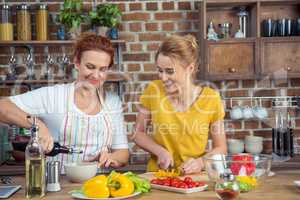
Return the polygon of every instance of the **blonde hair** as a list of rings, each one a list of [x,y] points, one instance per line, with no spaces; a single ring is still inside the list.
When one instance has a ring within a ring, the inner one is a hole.
[[[157,60],[159,54],[172,58],[182,63],[183,67],[187,67],[191,64],[194,64],[195,68],[195,71],[197,71],[199,66],[200,56],[199,46],[198,46],[196,38],[192,35],[189,34],[184,36],[176,35],[172,35],[168,37],[163,41],[158,50],[156,54],[155,59]]]

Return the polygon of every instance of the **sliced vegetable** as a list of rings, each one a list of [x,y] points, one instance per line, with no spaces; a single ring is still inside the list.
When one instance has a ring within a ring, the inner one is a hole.
[[[181,172],[181,170],[179,169],[173,169],[170,171],[159,169],[158,171],[154,173],[154,176],[158,178],[169,177],[176,177],[180,176]]]
[[[124,175],[130,179],[133,183],[134,184],[135,192],[139,192],[144,193],[149,192],[151,188],[150,182],[146,179],[144,179],[140,177],[132,172],[129,171],[129,172],[124,173]]]
[[[255,177],[247,176],[236,176],[236,179],[239,183],[241,192],[247,192],[252,190],[256,188],[258,184],[257,183],[257,179]]]
[[[161,185],[166,186],[180,188],[185,188],[183,189],[198,187],[202,187],[206,185],[206,183],[204,182],[199,181],[195,181],[190,177],[185,177],[184,180],[181,179],[177,177],[172,178],[168,177],[166,178],[156,178],[151,180],[151,184]]]
[[[249,176],[252,175],[253,171],[254,173],[256,169],[256,166],[254,162],[253,163],[253,159],[252,155],[244,154],[238,154],[233,156],[233,161],[237,161],[238,162],[233,162],[230,167],[231,170],[234,175],[245,175]]]

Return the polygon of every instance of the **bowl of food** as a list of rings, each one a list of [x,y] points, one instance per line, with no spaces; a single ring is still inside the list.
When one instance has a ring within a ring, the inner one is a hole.
[[[98,170],[97,163],[95,162],[82,162],[78,163],[68,163],[64,164],[64,167],[67,178],[72,182],[79,183],[83,182],[93,177],[97,174],[97,168]]]
[[[226,155],[216,154],[204,156],[205,167],[210,181],[214,184],[217,195],[220,199],[236,199],[239,195],[240,192],[248,192],[253,190],[262,185],[265,179],[268,175],[270,171],[272,161],[272,157],[268,155],[236,154]]]

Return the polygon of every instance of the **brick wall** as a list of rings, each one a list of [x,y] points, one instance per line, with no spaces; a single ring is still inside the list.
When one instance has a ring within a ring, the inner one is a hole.
[[[125,117],[128,132],[130,133],[135,121],[138,102],[137,99],[143,89],[148,82],[157,78],[156,69],[154,65],[154,60],[155,52],[161,41],[166,35],[174,33],[189,33],[197,35],[199,21],[198,8],[199,2],[191,0],[190,1],[180,0],[175,1],[161,0],[156,1],[138,0],[115,0],[101,1],[97,0],[98,3],[107,2],[118,4],[122,12],[122,22],[120,26],[120,38],[126,40],[126,44],[123,48],[123,70],[129,74],[132,80],[124,84],[124,92],[123,97],[126,106]],[[271,81],[267,78],[259,81],[249,80],[239,80],[215,82],[213,83],[220,91],[225,98],[241,96],[274,96],[279,95],[284,92],[288,95],[300,95],[300,79],[293,79],[277,81]],[[263,101],[263,105],[268,107],[270,116],[267,120],[262,121],[256,120],[249,120],[233,121],[228,118],[231,104],[230,100],[226,100],[226,129],[228,137],[233,138],[242,138],[246,135],[257,135],[265,137],[264,145],[266,153],[271,151],[271,128],[274,123],[273,114],[269,100]],[[49,4],[49,9],[54,17],[63,1],[59,0],[44,1],[32,0],[24,2],[34,4],[41,2],[45,2]],[[0,48],[0,65],[4,66],[7,64],[9,48]],[[6,96],[12,94],[11,89],[6,86],[0,86],[0,96]],[[51,39],[56,39],[57,24],[50,22]],[[296,124],[298,128],[296,132],[297,137],[300,138],[300,119],[296,118]],[[43,52],[42,48],[36,50],[38,61],[42,62],[44,58],[38,58]],[[90,10],[92,1],[85,1],[85,10]],[[16,93],[21,93],[27,90],[25,87],[17,87]],[[20,1],[5,0],[13,5],[21,3]],[[251,105],[250,101],[241,101],[240,103],[244,105]],[[49,52],[58,52],[62,49],[53,48]],[[5,73],[5,69],[0,67],[0,75]],[[235,106],[238,102],[235,101],[231,103]],[[22,53],[22,49],[17,50],[18,53]]]

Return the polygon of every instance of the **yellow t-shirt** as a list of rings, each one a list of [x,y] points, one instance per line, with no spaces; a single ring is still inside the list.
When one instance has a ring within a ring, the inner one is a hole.
[[[189,158],[198,158],[204,154],[206,145],[208,140],[208,136],[210,124],[216,121],[223,119],[225,114],[221,98],[218,92],[208,87],[203,87],[201,93],[194,103],[184,112],[180,112],[176,111],[166,95],[162,81],[158,80],[155,80],[148,85],[140,98],[140,101],[143,106],[151,112],[151,117],[153,128],[153,140],[168,150],[173,157],[174,161],[176,167],[180,166],[183,162]],[[156,156],[151,155],[147,168],[148,171],[157,171],[158,169]]]

